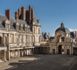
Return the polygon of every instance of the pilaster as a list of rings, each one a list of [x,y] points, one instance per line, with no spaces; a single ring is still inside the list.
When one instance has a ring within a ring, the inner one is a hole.
[[[10,60],[10,45],[9,47],[10,39],[10,34],[7,34],[7,39],[8,43],[7,48],[7,59]]]

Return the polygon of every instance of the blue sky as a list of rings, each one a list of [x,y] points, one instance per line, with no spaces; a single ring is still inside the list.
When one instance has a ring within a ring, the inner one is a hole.
[[[42,27],[41,26],[41,31],[44,32],[50,32],[51,36],[55,33],[56,28],[58,28],[63,20],[64,24],[67,28],[76,29],[77,29],[77,0],[1,0],[0,3],[0,13],[1,15],[5,15],[5,11],[6,9],[10,9],[11,11],[11,17],[15,18],[14,17],[14,12],[18,10],[18,8],[21,8],[23,6],[27,7],[25,8],[28,9],[28,6],[31,5],[35,10],[36,15],[39,20],[40,18],[40,23]]]

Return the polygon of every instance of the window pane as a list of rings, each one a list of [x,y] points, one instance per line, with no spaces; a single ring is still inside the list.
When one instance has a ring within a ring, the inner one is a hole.
[[[19,35],[17,35],[17,43],[19,43]]]

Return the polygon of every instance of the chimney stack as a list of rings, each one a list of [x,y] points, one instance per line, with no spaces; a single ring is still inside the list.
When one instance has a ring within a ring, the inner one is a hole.
[[[32,9],[33,12],[34,10],[34,8],[30,8]]]
[[[23,7],[21,9],[21,18],[22,20],[26,20],[26,9],[27,8]]]
[[[15,12],[15,18],[18,23],[19,17],[18,16],[18,12]]]
[[[48,36],[50,39],[50,32],[48,32]]]
[[[47,36],[47,32],[45,32],[46,37]]]
[[[31,6],[29,6],[29,24],[30,24],[32,19],[31,18]]]
[[[5,11],[5,14],[9,21],[11,21],[11,11],[9,9]]]
[[[21,18],[21,9],[18,9],[18,14],[20,20]]]

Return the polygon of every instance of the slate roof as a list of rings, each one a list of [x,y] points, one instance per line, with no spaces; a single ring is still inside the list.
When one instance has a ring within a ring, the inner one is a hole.
[[[5,24],[5,21],[8,20],[6,16],[0,15],[0,29],[6,29],[4,25],[2,24]],[[13,18],[11,18],[10,26],[10,30],[16,30],[14,26],[15,23],[16,25],[17,21]],[[37,22],[39,21],[36,20],[38,20],[34,12],[33,13],[33,22],[35,22],[34,26],[35,25],[39,25],[41,24]],[[18,24],[19,22],[19,25],[23,24],[23,26],[26,25],[28,25],[27,21],[21,20],[19,18]],[[31,30],[30,31],[31,33]]]
[[[69,29],[64,27],[60,27],[54,32],[62,31],[66,33],[70,33]]]
[[[64,26],[63,22],[62,22],[60,27],[58,29],[57,28],[55,32],[62,31],[66,33],[70,33],[69,29],[65,27]]]
[[[37,18],[34,12],[33,13],[33,22],[34,22],[36,23],[32,25],[36,25],[40,26],[40,23],[39,23]]]
[[[6,29],[3,24],[4,24],[4,21],[7,20],[6,16],[0,15],[0,29],[5,30],[6,30]]]

